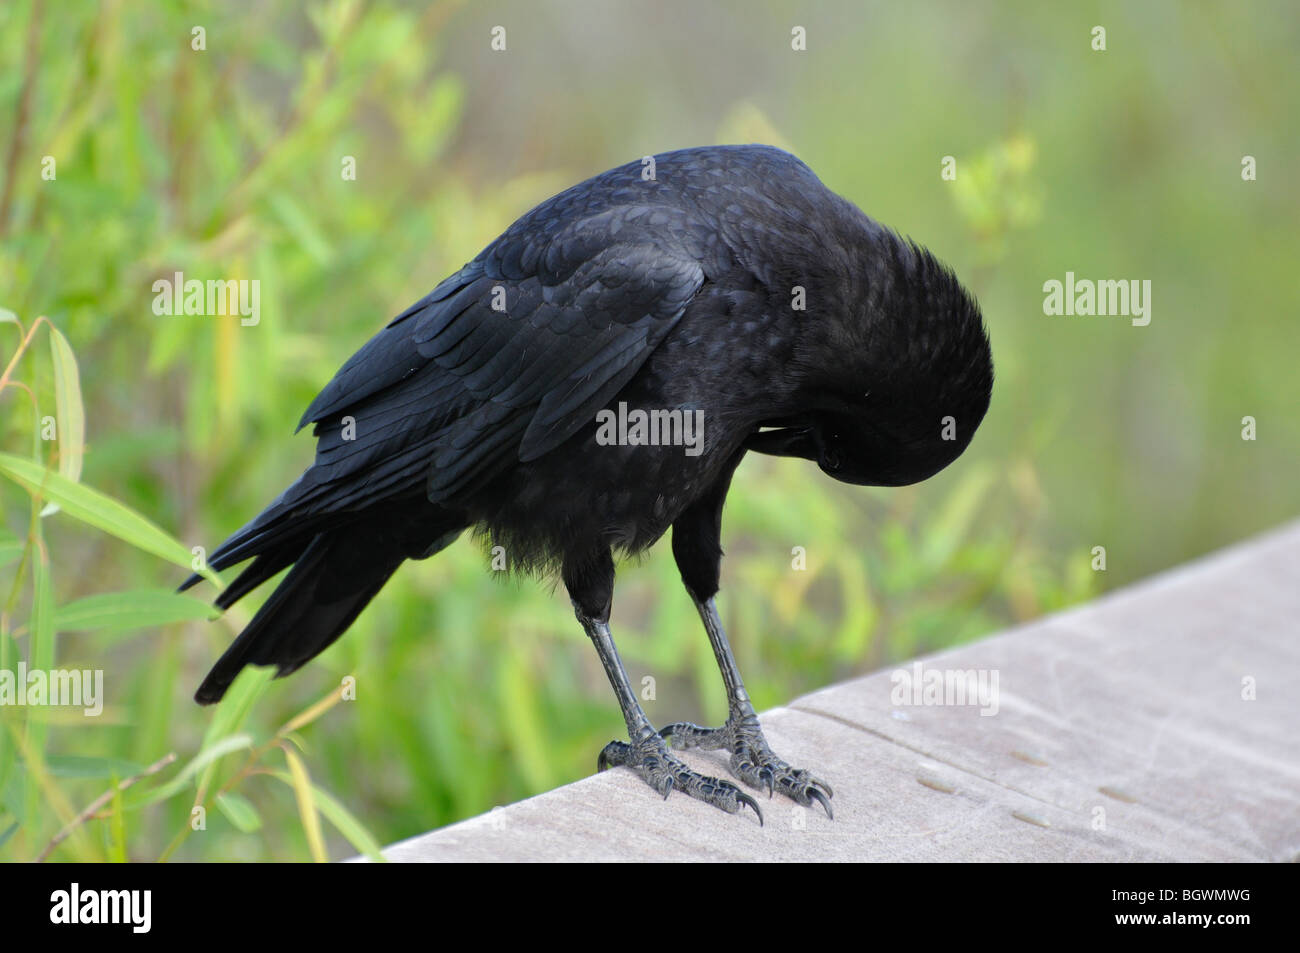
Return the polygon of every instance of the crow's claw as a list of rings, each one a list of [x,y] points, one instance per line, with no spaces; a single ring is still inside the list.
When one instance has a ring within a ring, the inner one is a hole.
[[[801,769],[795,769],[772,752],[754,716],[734,715],[726,724],[718,728],[705,728],[689,723],[680,723],[666,726],[659,733],[662,738],[671,738],[675,748],[725,749],[731,752],[730,766],[733,774],[751,787],[768,790],[770,798],[777,790],[807,808],[815,801],[823,806],[829,818],[833,820],[833,813],[828,800],[834,796],[830,785]]]
[[[610,767],[625,763],[626,756],[630,747],[626,742],[612,741],[598,754],[597,765],[598,773],[606,770]]]
[[[661,736],[652,734],[634,743],[611,741],[601,752],[597,760],[598,770],[622,766],[630,768],[666,800],[673,791],[679,791],[710,804],[730,814],[740,813],[746,806],[753,808],[762,826],[764,819],[756,801],[731,782],[699,774],[668,752],[666,743]]]
[[[757,802],[752,797],[740,791],[737,795],[738,800],[752,808],[757,815],[760,822],[760,827],[764,826],[764,818]]]
[[[811,799],[818,801],[824,807],[829,819],[833,820],[834,816],[829,801],[823,792],[819,789],[815,787],[810,787],[806,795]]]

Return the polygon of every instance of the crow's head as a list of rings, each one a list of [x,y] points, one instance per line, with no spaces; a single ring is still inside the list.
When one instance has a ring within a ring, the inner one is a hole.
[[[857,270],[835,282],[839,295],[826,294],[833,306],[817,314],[810,312],[809,343],[800,356],[803,381],[794,413],[761,422],[765,429],[751,436],[745,445],[754,451],[813,459],[823,471],[841,481],[862,485],[899,486],[920,482],[946,467],[965,450],[989,407],[993,376],[991,350],[977,304],[947,268],[925,250],[879,228],[856,250]]]

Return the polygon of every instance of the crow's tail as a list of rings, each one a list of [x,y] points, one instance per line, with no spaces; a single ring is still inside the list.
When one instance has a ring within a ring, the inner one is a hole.
[[[224,609],[288,565],[293,566],[263,606],[209,672],[194,697],[203,705],[218,702],[245,665],[277,665],[277,677],[293,672],[332,644],[351,624],[406,558],[423,558],[452,543],[463,527],[445,513],[426,514],[422,520],[400,509],[386,513],[368,513],[346,525],[269,545],[216,601]]]

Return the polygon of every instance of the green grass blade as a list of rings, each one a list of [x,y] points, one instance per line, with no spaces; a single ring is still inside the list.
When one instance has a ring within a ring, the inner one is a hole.
[[[188,781],[200,771],[212,765],[221,758],[235,751],[247,749],[253,747],[253,738],[247,734],[237,734],[226,737],[211,745],[206,745],[182,770],[177,776],[165,784],[153,790],[137,801],[132,801],[132,806],[139,806],[166,800],[184,789]]]
[[[290,783],[294,790],[305,835],[314,861],[318,863],[328,863],[328,858],[320,825],[315,792],[305,765],[301,758],[290,748],[286,747],[284,752],[290,771]]]
[[[98,491],[70,480],[61,474],[50,471],[38,463],[6,453],[0,453],[0,472],[26,488],[58,504],[69,515],[116,537],[142,550],[187,568],[191,568],[192,558],[190,550],[154,523],[125,505]],[[200,573],[220,587],[222,582],[211,569],[204,568]]]
[[[215,800],[218,808],[225,817],[240,831],[244,833],[254,833],[262,827],[262,821],[259,813],[252,803],[245,797],[234,792],[227,792],[218,795]]]
[[[317,785],[313,785],[316,804],[320,811],[341,834],[360,852],[374,862],[387,862],[378,841],[352,812],[329,793]],[[272,775],[292,788],[294,779],[286,772],[271,771]]]
[[[84,457],[85,415],[77,361],[70,345],[64,335],[51,325],[50,336],[54,375],[59,473],[73,482],[77,482],[81,475]]]
[[[55,626],[60,631],[91,631],[103,629],[129,629],[153,627],[188,621],[211,620],[219,613],[210,604],[167,590],[134,590],[90,596],[61,606],[55,612]]]

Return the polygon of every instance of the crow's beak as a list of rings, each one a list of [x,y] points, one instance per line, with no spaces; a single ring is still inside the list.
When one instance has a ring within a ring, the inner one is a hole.
[[[811,427],[781,428],[764,430],[751,434],[743,445],[749,450],[769,455],[795,457],[814,460],[818,457],[819,449],[813,439]]]

